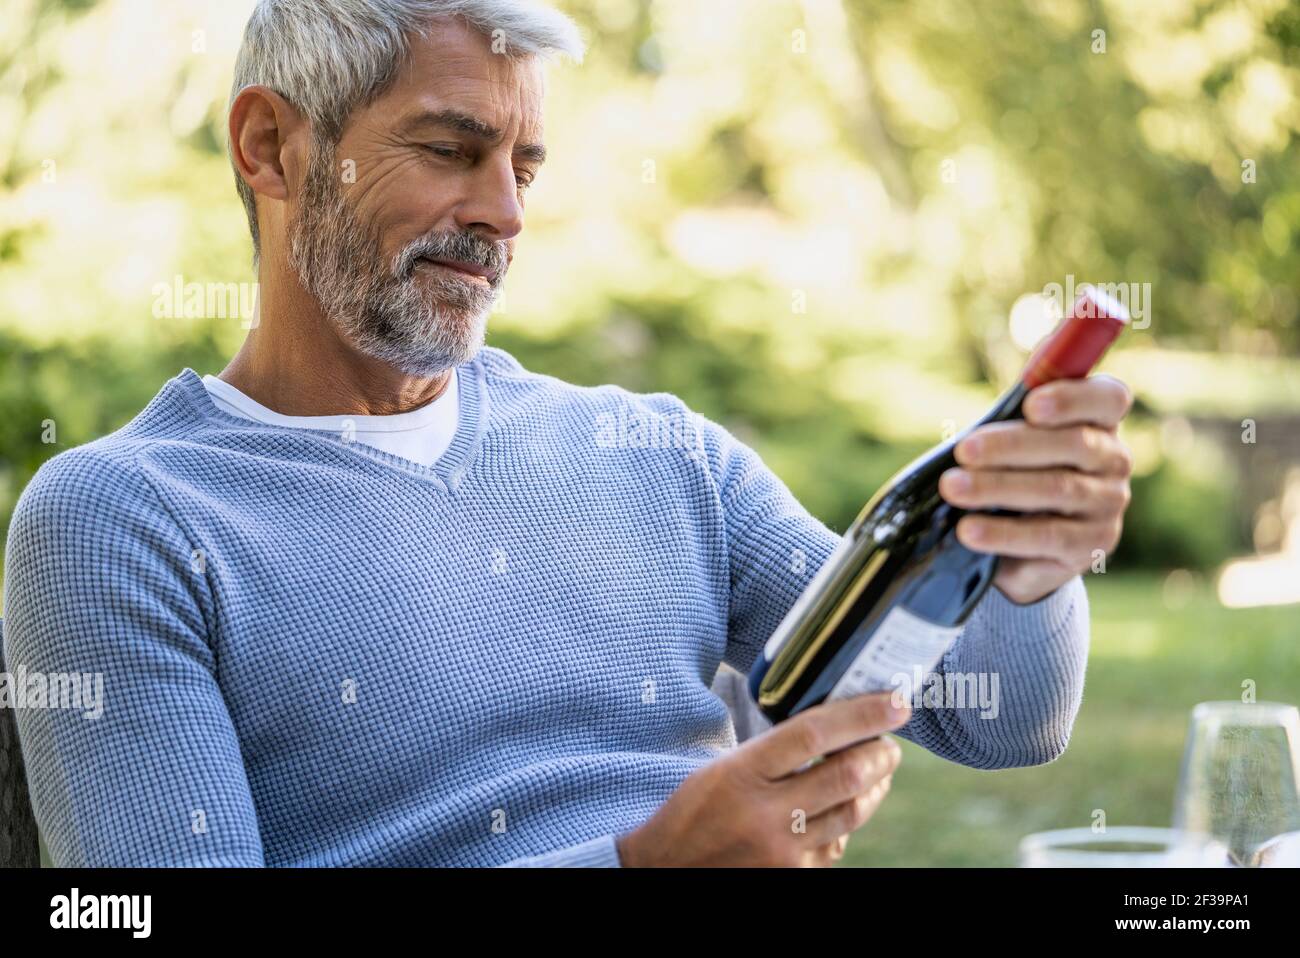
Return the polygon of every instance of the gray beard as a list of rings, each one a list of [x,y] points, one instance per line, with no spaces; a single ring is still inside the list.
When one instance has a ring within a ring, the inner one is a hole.
[[[315,297],[326,317],[354,349],[412,376],[432,377],[472,359],[484,344],[488,316],[500,291],[504,270],[489,284],[445,276],[409,257],[409,247],[385,265],[378,240],[355,217],[338,188],[332,162],[313,156],[303,187],[301,213],[290,226],[289,262],[304,288]]]

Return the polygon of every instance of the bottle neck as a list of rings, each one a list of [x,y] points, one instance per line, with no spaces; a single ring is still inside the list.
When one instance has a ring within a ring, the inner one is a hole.
[[[1029,390],[1052,380],[1084,378],[1091,371],[1128,321],[1128,314],[1124,306],[1090,287],[1085,287],[1066,319],[1036,348],[1027,363],[1021,379]]]
[[[1022,406],[1025,398],[1030,390],[1025,381],[1019,380],[1004,392],[980,420],[971,429],[991,423],[1021,418]]]

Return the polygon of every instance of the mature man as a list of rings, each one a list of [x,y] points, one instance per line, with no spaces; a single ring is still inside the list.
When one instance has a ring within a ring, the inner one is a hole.
[[[887,696],[864,697],[813,709],[738,746],[726,708],[709,687],[722,661],[744,671],[836,542],[745,445],[671,396],[572,386],[526,370],[504,351],[483,346],[485,323],[523,225],[525,191],[543,163],[542,62],[551,52],[582,56],[574,26],[558,13],[512,0],[262,0],[245,32],[229,115],[230,150],[259,262],[261,321],[219,378],[183,370],[123,429],[49,460],[22,495],[8,538],[6,653],[11,667],[104,673],[103,718],[32,708],[17,715],[38,818],[58,865],[458,864],[829,864],[882,800],[899,755],[889,729],[946,757],[984,769],[1047,762],[1063,750],[1081,697],[1088,617],[1079,570],[1116,542],[1127,497],[1128,456],[1114,432],[1130,401],[1123,385],[1103,378],[1043,387],[1027,401],[1028,422],[986,429],[964,445],[943,494],[958,505],[1023,510],[1024,517],[967,517],[960,531],[968,545],[1011,557],[943,664],[950,671],[1000,674],[999,717],[939,709],[890,711]],[[603,422],[666,422],[691,441],[635,447],[600,441]]]

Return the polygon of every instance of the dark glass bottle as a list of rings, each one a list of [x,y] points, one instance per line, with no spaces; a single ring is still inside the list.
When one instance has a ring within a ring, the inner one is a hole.
[[[1027,392],[1049,380],[1086,377],[1129,319],[1123,305],[1093,288],[1085,287],[1065,319],[1032,355],[1021,377],[980,420],[901,470],[873,496],[770,639],[749,675],[749,688],[756,703],[770,720],[778,721],[825,700],[897,688],[931,672],[995,578],[999,558],[970,550],[957,541],[954,528],[964,512],[941,500],[938,489],[940,476],[955,465],[954,448],[963,437],[984,424],[1018,418]]]

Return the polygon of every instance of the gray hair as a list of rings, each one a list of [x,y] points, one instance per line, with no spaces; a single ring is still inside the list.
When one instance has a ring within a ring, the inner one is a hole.
[[[516,58],[562,54],[580,63],[585,49],[573,20],[558,11],[526,0],[260,0],[248,22],[236,61],[230,103],[249,85],[265,85],[295,106],[309,121],[316,140],[336,144],[352,111],[372,103],[391,86],[409,49],[411,36],[424,36],[435,20],[457,16],[494,41],[494,49]],[[256,263],[261,252],[254,193],[235,169],[236,187],[247,213]]]

